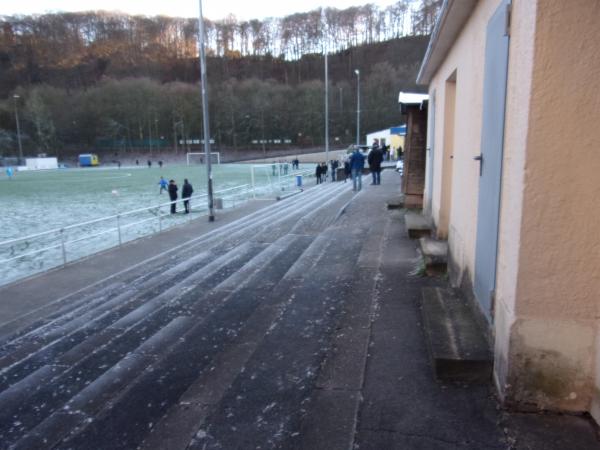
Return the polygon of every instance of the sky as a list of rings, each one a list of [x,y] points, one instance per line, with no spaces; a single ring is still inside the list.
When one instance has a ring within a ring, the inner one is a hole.
[[[199,8],[197,0],[44,0],[29,0],[11,1],[3,0],[0,9],[0,15],[29,14],[38,14],[63,11],[70,12],[92,10],[115,10],[131,14],[152,15],[163,15],[183,17],[197,17]],[[320,7],[334,7],[339,9],[371,3],[381,6],[386,6],[396,2],[392,0],[329,0],[325,2],[317,0],[262,0],[258,1],[248,0],[203,0],[203,12],[205,17],[214,20],[220,19],[230,14],[234,14],[238,19],[261,19],[265,17],[279,17],[298,12],[304,12]]]

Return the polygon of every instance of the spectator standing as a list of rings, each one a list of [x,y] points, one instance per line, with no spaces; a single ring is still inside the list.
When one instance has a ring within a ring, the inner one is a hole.
[[[315,175],[317,184],[320,184],[321,182],[322,172],[322,168],[321,164],[317,164],[315,171]]]
[[[380,183],[381,164],[383,160],[383,153],[380,147],[379,147],[377,139],[373,142],[373,146],[368,156],[368,163],[371,171],[372,177],[372,185],[379,185]]]
[[[362,173],[364,166],[365,158],[358,147],[357,147],[350,157],[350,164],[351,172],[353,183],[353,191],[360,191],[362,188]]]
[[[326,162],[322,162],[324,163],[321,163],[321,168],[322,182],[326,182],[327,180],[327,176],[328,166]]]
[[[170,210],[171,214],[175,214],[176,212],[176,201],[178,197],[178,187],[173,179],[172,178],[169,182],[168,189],[169,195],[171,202],[171,206]]]
[[[352,176],[351,175],[351,172],[350,157],[349,157],[345,159],[344,164],[344,182],[346,182],[348,177]]]
[[[331,176],[332,182],[336,182],[337,170],[339,166],[339,162],[336,160],[331,160]]]
[[[185,214],[188,214],[190,211],[189,205],[190,201],[190,197],[192,196],[193,192],[193,188],[191,184],[192,183],[189,183],[188,179],[184,179],[184,183],[182,187],[182,193],[181,193],[185,210]]]

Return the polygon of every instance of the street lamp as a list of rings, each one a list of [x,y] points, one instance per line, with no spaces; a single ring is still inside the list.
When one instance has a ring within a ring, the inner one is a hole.
[[[357,123],[356,140],[356,144],[358,148],[360,141],[360,71],[356,68],[354,72],[357,76]]]
[[[329,86],[328,69],[328,55],[326,50],[325,53],[325,68],[324,66],[325,74],[325,160],[326,164],[329,164],[329,102],[328,95],[329,97],[328,90]]]
[[[20,129],[20,124],[18,112],[17,102],[20,97],[19,95],[15,94],[14,96],[13,94],[14,104],[16,122],[19,153],[19,160],[18,164],[20,165],[22,164],[23,154]]]
[[[206,72],[206,61],[204,41],[204,25],[202,9],[202,0],[199,0],[199,35],[201,83],[203,114],[204,143],[205,157],[207,169],[207,190],[208,212],[209,212],[208,219],[210,222],[214,221],[214,214],[213,191],[211,166],[210,153],[210,135],[208,109],[208,98]]]

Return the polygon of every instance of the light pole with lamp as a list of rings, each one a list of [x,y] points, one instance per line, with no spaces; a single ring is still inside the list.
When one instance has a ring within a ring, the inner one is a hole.
[[[20,97],[19,95],[15,94],[14,96],[13,94],[16,123],[17,131],[18,146],[19,148],[19,160],[18,165],[22,165],[23,154],[21,137],[20,128],[20,124],[18,112],[17,102]]]
[[[355,69],[355,73],[357,76],[357,124],[356,139],[356,143],[357,147],[359,146],[360,142],[360,71],[357,69]]]
[[[205,157],[207,169],[207,190],[208,210],[209,214],[208,218],[209,222],[214,221],[214,210],[213,193],[212,176],[210,154],[210,133],[209,126],[208,103],[208,98],[206,72],[206,63],[204,39],[204,25],[202,9],[202,0],[199,0],[199,39],[200,55],[201,83],[203,114],[204,143]]]
[[[329,97],[328,90],[329,86],[328,69],[328,55],[326,49],[325,54],[325,164],[328,165],[329,163],[329,100],[328,95]]]

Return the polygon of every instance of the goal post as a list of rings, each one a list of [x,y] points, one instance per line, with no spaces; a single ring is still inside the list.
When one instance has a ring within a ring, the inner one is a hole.
[[[251,187],[255,197],[257,192],[278,192],[289,187],[290,182],[293,182],[293,176],[291,168],[291,164],[287,163],[273,162],[272,163],[254,164],[250,166],[251,174]]]
[[[188,152],[186,155],[187,166],[191,165],[192,163],[205,164],[205,152]],[[221,164],[220,156],[220,152],[211,152],[210,155],[211,159],[211,163]]]

